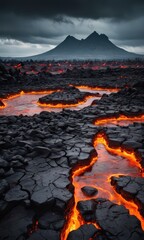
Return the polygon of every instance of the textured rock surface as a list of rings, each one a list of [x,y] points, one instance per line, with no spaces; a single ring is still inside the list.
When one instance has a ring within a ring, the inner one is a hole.
[[[80,70],[68,71],[64,75],[55,76],[55,82],[52,75],[48,73],[40,71],[38,75],[31,75],[25,74],[17,68],[6,68],[0,64],[0,81],[1,85],[0,96],[2,98],[21,91],[65,89],[70,84],[77,86],[84,85],[104,87],[115,87],[124,88],[120,92],[111,94],[110,96],[104,95],[101,100],[94,105],[77,112],[68,110],[64,110],[59,113],[49,112],[42,111],[39,115],[29,116],[0,116],[0,240],[15,240],[40,239],[60,240],[60,233],[66,220],[64,214],[70,199],[73,197],[73,187],[70,181],[70,174],[72,169],[79,165],[88,164],[88,160],[95,152],[92,142],[93,137],[101,131],[105,132],[111,147],[122,147],[128,150],[134,150],[137,157],[142,167],[144,167],[144,123],[133,123],[127,126],[97,126],[93,124],[94,120],[104,118],[117,117],[121,114],[128,116],[134,116],[138,114],[144,114],[144,106],[143,101],[144,97],[143,90],[141,83],[137,84],[134,88],[125,88],[124,86],[132,86],[137,82],[138,76],[143,80],[143,70],[134,69],[107,71]],[[82,239],[92,238],[94,240],[140,240],[144,239],[144,233],[141,229],[139,221],[134,217],[130,216],[128,212],[123,206],[119,206],[112,203],[105,199],[87,201],[77,204],[85,220],[89,222],[93,221],[98,223],[103,231],[98,230],[91,225],[85,225],[76,231],[70,233],[69,239],[76,239],[77,235]],[[138,206],[141,214],[144,214],[144,191],[142,178],[133,178],[130,176],[122,176],[111,180],[117,192],[127,199],[133,199]],[[72,96],[64,93],[64,100],[70,100]],[[90,196],[92,193],[85,184],[86,192]],[[79,98],[79,91],[75,90],[77,93],[72,100]],[[62,97],[61,92],[52,95],[57,97]],[[121,82],[121,75],[125,76]]]
[[[3,239],[14,240],[18,239],[26,234],[27,234],[28,229],[27,229],[31,224],[32,226],[34,214],[33,210],[27,210],[22,206],[17,206],[15,207],[1,219],[0,224],[0,239]]]
[[[98,231],[98,229],[96,229],[94,225],[90,224],[89,225],[85,224],[86,225],[82,225],[78,230],[73,231],[69,234],[67,239],[69,240],[73,240],[78,239],[88,240],[94,236]]]
[[[43,103],[55,105],[60,103],[63,104],[76,104],[80,101],[84,101],[88,96],[99,96],[99,94],[88,93],[84,92],[80,92],[77,88],[73,87],[67,87],[60,91],[56,92],[53,93],[48,95],[41,98],[39,98],[39,103],[45,104]]]
[[[93,221],[97,223],[105,234],[108,239],[117,240],[117,239],[121,240],[125,239],[126,240],[130,239],[133,240],[140,240],[144,238],[144,233],[141,228],[139,220],[135,217],[134,216],[130,216],[128,210],[125,209],[125,207],[117,205],[105,199],[98,199],[94,200],[82,201],[78,203],[78,208],[80,211],[83,217],[86,221]]]
[[[114,187],[118,193],[119,193],[127,200],[131,200],[135,202],[138,205],[140,213],[144,216],[144,178],[136,177],[124,176],[121,176],[117,177],[112,177],[111,182],[111,183]]]
[[[87,196],[93,196],[97,194],[98,192],[98,191],[96,188],[92,187],[85,187],[87,186],[84,187],[81,189],[83,193]]]

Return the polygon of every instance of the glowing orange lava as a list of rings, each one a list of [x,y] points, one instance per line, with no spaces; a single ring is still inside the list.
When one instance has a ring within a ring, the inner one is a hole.
[[[67,222],[62,232],[61,236],[61,240],[66,240],[70,231],[78,229],[85,222],[81,216],[76,207],[78,202],[82,200],[86,200],[91,199],[95,197],[88,197],[83,194],[81,190],[82,187],[87,186],[95,187],[98,191],[98,195],[96,197],[105,198],[115,203],[120,205],[124,205],[129,211],[130,215],[134,215],[140,220],[143,230],[144,228],[144,220],[140,214],[137,206],[134,202],[127,201],[117,193],[115,192],[114,188],[110,185],[110,180],[112,176],[126,175],[135,176],[144,176],[144,173],[142,173],[142,168],[136,157],[134,152],[128,152],[124,149],[118,148],[109,148],[108,141],[105,134],[101,132],[101,134],[96,135],[93,141],[93,144],[98,154],[98,157],[92,157],[89,165],[85,166],[81,166],[76,169],[72,172],[72,183],[74,187],[74,206],[70,211],[67,218]]]
[[[75,104],[43,104],[39,102],[37,102],[37,105],[41,107],[55,108],[59,109],[66,108],[72,108],[79,107],[80,105],[80,109],[72,109],[75,110],[79,110],[82,108],[87,106],[91,104],[92,103],[87,102],[89,99],[93,99],[92,100],[96,99],[100,99],[101,95],[105,93],[108,94],[109,94],[112,92],[116,92],[120,89],[108,88],[93,87],[85,86],[79,86],[76,88],[79,88],[82,92],[82,90],[93,91],[93,92],[98,91],[100,92],[100,94],[99,96],[95,95],[95,97],[91,95],[87,96],[82,100]],[[8,100],[15,99],[15,98],[31,94],[38,95],[38,94],[42,95],[46,94],[50,94],[54,92],[58,92],[62,90],[59,89],[55,89],[57,90],[51,90],[33,91],[21,91],[15,94],[10,94],[5,98],[1,100],[4,100],[4,106],[0,107],[0,109],[2,109],[8,107],[9,103],[6,102],[6,100]],[[17,108],[21,108],[21,106],[18,106],[18,100],[17,102]],[[9,114],[12,109],[9,109],[8,112]],[[5,112],[1,114],[7,114],[7,112]],[[12,108],[12,103],[11,105],[10,103],[11,107],[9,108]],[[35,110],[36,110],[35,106],[34,109]],[[81,106],[82,104],[84,106]],[[26,112],[28,111],[27,109]],[[87,103],[86,105],[86,101]],[[23,115],[23,112],[22,113]]]
[[[78,187],[79,189],[79,184],[75,180],[76,177],[82,174],[86,171],[96,162],[97,158],[96,156],[94,157],[93,157],[89,164],[90,165],[84,166],[80,166],[73,171],[72,176],[72,181],[74,188],[74,205],[66,219],[67,221],[65,228],[64,226],[64,231],[62,233],[61,238],[62,240],[66,240],[69,233],[70,232],[77,229],[82,225],[84,224],[84,221],[82,217],[77,209],[77,202],[81,200],[78,195],[77,192]]]
[[[119,88],[112,88],[98,87],[85,86],[81,85],[82,86],[75,86],[76,88],[81,89],[91,90],[98,91],[108,91],[112,93],[112,92],[116,92],[115,93],[119,91],[121,89]]]
[[[13,94],[8,95],[6,98],[2,99],[3,103],[4,101],[4,106],[1,106],[0,108],[1,110],[7,107],[9,107],[9,105],[9,103],[7,101],[15,99],[19,97],[22,97],[26,95],[29,97],[28,95],[39,95],[52,94],[50,93],[61,91],[59,90],[46,90],[44,91],[34,91],[28,92],[20,91],[19,93]],[[11,111],[13,114],[12,105],[11,103],[10,106],[11,104],[9,111],[8,109],[9,114]],[[16,102],[17,108],[19,108],[18,103],[19,103],[18,101]],[[8,113],[6,112],[3,113],[4,115]]]
[[[50,103],[52,104],[42,103],[38,102],[38,105],[43,107],[58,108],[64,108],[75,107],[84,103],[89,99],[95,97],[93,96],[86,96],[83,100],[76,102],[78,103],[72,104],[68,103],[66,104],[62,103],[64,104],[60,103],[54,104]]]
[[[113,124],[118,125],[116,124],[124,125],[130,122],[140,122],[144,121],[144,113],[143,115],[133,116],[129,116],[121,115],[117,117],[103,118],[105,119],[100,118],[102,119],[98,119],[94,121],[94,124],[98,126],[98,125],[101,126],[108,126],[108,124],[112,125]]]
[[[47,90],[43,91],[27,91],[29,92],[20,91],[20,92],[16,94],[12,94],[8,95],[6,99],[12,99],[20,96],[26,94],[50,94],[54,92],[61,91],[59,90]]]
[[[11,98],[12,99],[7,99],[3,100],[5,107],[1,108],[0,111],[0,115],[18,115],[22,114],[25,115],[29,115],[38,114],[44,110],[50,112],[58,112],[62,111],[63,108],[52,108],[45,106],[39,106],[41,105],[37,104],[38,100],[38,98],[44,97],[46,95],[44,94],[39,93],[39,96],[33,92],[32,94],[26,93],[28,94],[22,93],[21,94],[21,95],[16,97],[16,95]],[[89,98],[82,104],[72,107],[66,107],[69,109],[78,111],[79,110],[90,105],[95,99],[100,99],[100,97],[96,97],[94,96],[90,98]]]
[[[4,105],[0,106],[0,109],[2,109],[6,107],[5,103]]]

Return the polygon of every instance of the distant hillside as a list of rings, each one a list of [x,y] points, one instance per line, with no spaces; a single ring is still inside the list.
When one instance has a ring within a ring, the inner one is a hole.
[[[30,59],[37,60],[57,60],[70,59],[68,60],[77,59],[101,59],[128,59],[128,58],[132,59],[142,57],[142,55],[140,55],[133,53],[128,52],[118,47],[111,42],[105,34],[100,34],[100,35],[96,32],[94,31],[93,33],[89,35],[86,39],[79,40],[75,38],[72,36],[67,36],[65,40],[56,47],[53,49],[42,54],[30,57]]]

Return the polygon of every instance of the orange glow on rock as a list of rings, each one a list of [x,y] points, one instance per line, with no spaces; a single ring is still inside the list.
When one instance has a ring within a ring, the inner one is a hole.
[[[119,91],[121,89],[119,88],[112,88],[98,87],[85,86],[81,85],[82,86],[75,86],[76,88],[81,89],[93,90],[98,91],[104,91],[115,92],[115,93]]]
[[[132,121],[130,122],[144,121],[144,115],[133,116],[129,116],[121,115],[117,117],[114,117],[97,119],[94,121],[94,124],[98,126],[98,125],[101,126],[109,124],[116,124],[122,121]]]
[[[29,92],[20,91],[19,93],[15,94],[11,94],[7,96],[8,97],[4,99],[12,99],[20,96],[26,94],[50,94],[54,92],[61,91],[59,90],[46,90],[44,91],[27,91]]]
[[[21,96],[32,94],[30,95],[37,95],[52,94],[50,93],[61,91],[59,90],[44,90],[42,91],[26,91],[28,92],[21,91],[18,93],[14,94],[10,94],[5,98],[2,99],[2,100],[4,104],[4,106],[0,106],[0,108],[1,110],[5,108],[9,105],[9,104],[5,101],[10,100],[20,97]]]
[[[0,106],[0,109],[2,109],[6,107],[5,103],[3,106]]]
[[[74,205],[72,209],[71,209],[69,214],[68,215],[66,221],[67,219],[66,227],[65,225],[63,232],[62,230],[61,238],[62,240],[66,240],[68,236],[69,232],[70,232],[77,229],[82,225],[85,223],[85,222],[77,209],[77,202],[81,200],[78,195],[77,192],[77,191],[79,187],[79,183],[76,181],[75,180],[76,177],[79,176],[89,169],[92,165],[96,162],[97,158],[95,155],[91,160],[89,164],[89,165],[84,166],[80,166],[74,170],[73,169],[72,176],[72,181],[74,188]]]
[[[66,240],[70,231],[78,229],[78,228],[85,223],[82,217],[77,209],[77,202],[84,200],[95,199],[96,197],[105,198],[119,205],[124,205],[129,211],[130,215],[136,216],[140,221],[143,229],[144,229],[144,219],[139,213],[137,205],[133,202],[127,201],[120,195],[117,193],[111,185],[110,182],[112,176],[126,175],[139,176],[144,176],[144,173],[142,173],[142,168],[140,164],[137,160],[134,152],[128,152],[125,150],[120,148],[110,148],[108,144],[108,139],[104,133],[99,133],[101,134],[96,135],[93,141],[93,145],[96,149],[98,153],[98,157],[94,156],[89,160],[89,164],[84,166],[79,166],[73,170],[71,180],[72,178],[72,183],[74,187],[74,205],[67,215],[66,219],[66,223],[64,228],[61,234],[61,240]],[[82,186],[88,186],[95,187],[98,191],[97,196],[92,197],[88,197],[83,194],[81,190]],[[97,224],[95,226],[99,227]],[[123,164],[120,163],[123,161]]]
[[[107,137],[103,134],[99,134],[94,140],[94,146],[96,146],[101,143],[102,144],[104,145],[107,151],[113,154],[126,158],[131,161],[131,164],[137,167],[142,170],[142,168],[138,160],[137,159],[134,151],[129,152],[124,149],[123,149],[120,147],[115,148],[111,148],[109,147]],[[144,177],[144,174],[143,175]]]
[[[38,224],[39,225],[38,220],[37,219],[28,230],[28,234],[29,236],[33,234],[32,233],[36,232],[39,228]]]
[[[73,104],[69,103],[66,104],[62,103],[64,104],[60,103],[54,103],[56,104],[52,103],[50,104],[44,103],[40,103],[38,100],[38,105],[43,107],[58,108],[64,108],[75,107],[84,103],[89,99],[95,97],[93,96],[86,96],[83,100],[76,102],[78,103]]]

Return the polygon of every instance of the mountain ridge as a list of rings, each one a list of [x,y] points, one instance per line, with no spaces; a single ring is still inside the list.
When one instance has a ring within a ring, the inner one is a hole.
[[[80,40],[70,35],[69,35],[57,46],[53,49],[44,53],[37,55],[32,57],[32,59],[37,60],[72,60],[77,59],[81,60],[90,59],[101,59],[99,60],[108,59],[128,59],[142,57],[142,55],[134,54],[136,53],[127,52],[127,51],[123,49],[118,47],[110,41],[107,35],[103,34],[99,34],[95,31],[89,35],[89,36],[84,39]]]
[[[143,58],[144,56],[134,53],[129,52],[117,46],[109,40],[108,36],[104,34],[99,34],[95,31],[88,36],[84,39],[80,40],[70,35],[69,35],[58,45],[55,48],[40,54],[33,56],[20,58],[16,58],[14,59],[27,60],[38,60],[36,61],[43,60],[88,60],[86,59],[93,60],[111,60],[115,59],[119,60],[124,59],[128,59]]]

